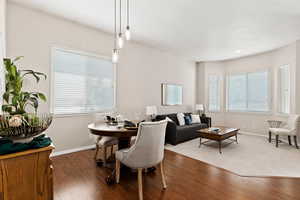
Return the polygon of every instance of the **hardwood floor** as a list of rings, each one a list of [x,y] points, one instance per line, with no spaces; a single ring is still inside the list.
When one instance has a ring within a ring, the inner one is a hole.
[[[267,178],[241,177],[230,172],[184,156],[166,150],[164,163],[165,169],[166,181],[168,186],[166,190],[162,190],[162,184],[159,170],[150,174],[144,175],[144,200],[168,200],[192,200],[196,199],[213,200],[300,200],[300,179],[292,178]],[[53,158],[54,170],[54,192],[55,200],[123,200],[138,200],[137,173],[129,173],[121,174],[120,179],[120,184],[110,186],[106,185],[104,177],[111,171],[96,166],[93,157],[94,151],[90,150],[59,156]]]

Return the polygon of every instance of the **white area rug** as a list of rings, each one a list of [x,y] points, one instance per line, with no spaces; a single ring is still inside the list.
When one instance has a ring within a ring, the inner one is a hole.
[[[242,176],[272,176],[295,177],[300,177],[300,150],[296,149],[295,146],[290,146],[285,143],[280,143],[278,148],[276,148],[274,142],[270,143],[264,137],[245,135],[238,135],[238,144],[234,143],[226,146],[230,141],[224,141],[222,147],[222,154],[219,153],[217,142],[209,142],[199,148],[199,139],[196,139],[179,144],[175,146],[167,144],[165,148],[175,152],[207,163],[233,172]]]

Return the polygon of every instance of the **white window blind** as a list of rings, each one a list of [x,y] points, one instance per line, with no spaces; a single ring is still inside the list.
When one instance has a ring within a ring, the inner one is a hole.
[[[221,107],[221,97],[220,93],[221,89],[221,77],[217,75],[210,75],[209,78],[209,107],[209,111],[220,111]]]
[[[53,49],[53,69],[54,73],[53,82],[53,110],[54,114],[69,114],[86,113],[104,111],[113,109],[115,105],[115,76],[114,67],[110,60],[109,60],[86,54],[73,52],[60,49]]]
[[[279,112],[282,113],[289,114],[290,110],[290,76],[289,65],[285,65],[280,67],[278,72],[279,78],[278,76],[279,82],[279,98],[278,96],[279,102]]]
[[[232,111],[244,111],[265,112],[269,111],[269,71],[264,71],[262,72],[246,73],[242,74],[232,75],[228,76],[228,82],[227,87],[228,95],[227,110]]]

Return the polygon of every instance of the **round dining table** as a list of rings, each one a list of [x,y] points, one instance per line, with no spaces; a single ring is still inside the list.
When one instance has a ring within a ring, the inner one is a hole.
[[[88,125],[88,129],[90,130],[91,134],[99,136],[107,136],[114,137],[118,138],[118,150],[123,149],[131,147],[130,146],[131,137],[136,136],[138,131],[138,127],[125,128],[121,126],[115,125],[108,125],[107,123],[103,123],[97,122],[99,123],[93,123]],[[106,177],[106,180],[107,184],[111,184],[115,183],[115,169],[113,165],[113,170],[111,174],[110,175]],[[96,161],[99,167],[99,163],[103,163],[101,161]]]

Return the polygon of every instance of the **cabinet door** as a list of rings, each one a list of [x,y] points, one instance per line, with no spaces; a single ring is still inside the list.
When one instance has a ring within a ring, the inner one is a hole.
[[[50,169],[50,161],[49,159],[50,151],[41,152],[7,159],[1,161],[1,165],[2,179],[3,181],[2,186],[4,195],[3,200],[21,200],[19,199],[28,200],[52,200],[52,191],[48,191],[51,188],[52,182],[50,183],[49,177]]]

